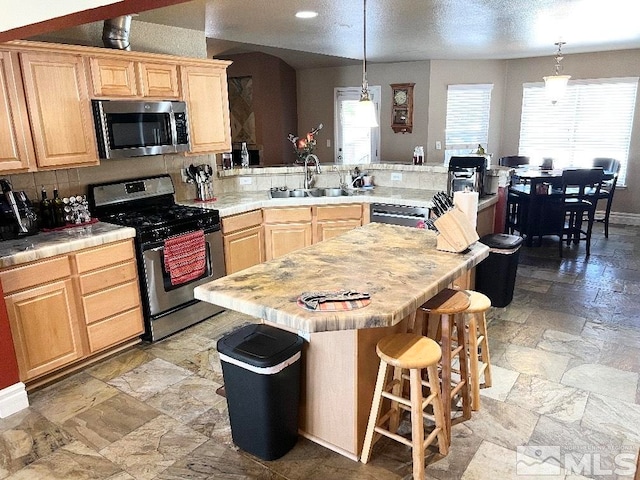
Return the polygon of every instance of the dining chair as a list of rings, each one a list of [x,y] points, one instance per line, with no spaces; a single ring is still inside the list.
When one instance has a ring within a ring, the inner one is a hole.
[[[528,165],[530,162],[530,157],[526,156],[504,156],[499,159],[499,165],[507,167],[516,167],[524,165]]]
[[[569,169],[562,172],[562,200],[561,205],[563,210],[562,225],[558,233],[560,237],[559,248],[560,258],[563,253],[563,244],[571,245],[572,241],[576,245],[582,240],[586,241],[586,256],[590,255],[591,238],[596,208],[605,171],[600,167],[587,169]]]
[[[616,188],[619,173],[621,166],[620,162],[618,160],[611,158],[594,158],[592,167],[602,167],[605,172],[613,175],[611,179],[604,180],[599,196],[599,200],[606,200],[606,204],[604,216],[596,218],[596,221],[604,223],[604,230],[605,238],[609,238],[609,221],[613,199]]]
[[[522,226],[526,218],[526,203],[524,203],[522,197],[510,191],[507,196],[507,203],[505,221],[505,233],[513,234],[516,231],[522,234]],[[499,165],[507,167],[516,167],[530,164],[530,158],[526,156],[504,156],[499,159]],[[513,177],[511,181],[512,186],[514,184]]]

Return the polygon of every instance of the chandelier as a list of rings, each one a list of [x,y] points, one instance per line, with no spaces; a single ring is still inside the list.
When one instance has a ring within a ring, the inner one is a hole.
[[[570,75],[562,75],[562,69],[561,62],[564,58],[560,48],[567,42],[556,42],[555,44],[558,48],[555,59],[554,75],[543,77],[545,82],[545,91],[552,104],[556,104],[564,95],[568,82],[571,77]]]

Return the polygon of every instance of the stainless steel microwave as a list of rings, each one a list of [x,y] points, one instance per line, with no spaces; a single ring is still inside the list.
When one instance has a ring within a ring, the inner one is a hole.
[[[118,100],[93,100],[92,102],[98,147],[100,158],[109,159],[175,153],[188,151],[190,147],[186,105],[183,101],[140,101]]]

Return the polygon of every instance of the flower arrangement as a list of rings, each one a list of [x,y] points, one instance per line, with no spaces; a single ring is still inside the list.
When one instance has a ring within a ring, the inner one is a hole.
[[[290,133],[287,138],[291,141],[294,147],[294,152],[296,156],[296,163],[303,163],[306,157],[314,152],[316,144],[315,135],[324,127],[321,122],[317,127],[313,129],[303,137],[297,137]]]

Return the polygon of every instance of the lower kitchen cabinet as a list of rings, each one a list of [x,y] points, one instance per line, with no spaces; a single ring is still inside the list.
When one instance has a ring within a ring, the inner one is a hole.
[[[19,368],[20,380],[26,383],[39,380],[46,376],[51,376],[89,360],[94,355],[133,341],[138,341],[143,329],[143,323],[133,244],[131,239],[2,270],[0,274]]]
[[[257,210],[228,217],[222,219],[222,227],[226,274],[228,275],[265,261],[264,238],[262,223],[262,210]]]
[[[68,257],[60,257],[53,259],[15,268],[0,273],[2,281],[9,320],[20,373],[20,380],[24,382],[62,367],[82,357],[83,347],[76,301],[71,275],[71,270]]]
[[[361,204],[350,204],[346,205],[318,206],[313,208],[314,218],[314,226],[313,243],[324,241],[342,234],[352,229],[362,225],[363,209]]]
[[[293,207],[291,208],[271,208],[263,210],[264,224],[265,248],[266,260],[270,260],[284,255],[290,252],[303,248],[312,244],[312,216],[311,207]]]
[[[91,354],[141,334],[144,330],[138,281],[132,241],[125,241],[94,248],[73,255],[74,263],[77,272],[81,295],[81,300],[86,327],[89,350]]]

